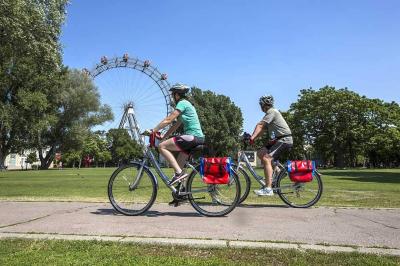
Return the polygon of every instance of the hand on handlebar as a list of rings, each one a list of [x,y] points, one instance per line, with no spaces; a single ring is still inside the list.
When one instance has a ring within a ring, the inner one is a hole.
[[[250,134],[246,132],[244,132],[243,137],[242,135],[243,141],[246,145],[247,144],[253,145],[254,143],[254,139],[252,139]]]
[[[163,137],[160,132],[155,132],[151,129],[148,129],[144,130],[141,134],[141,135],[146,136],[151,136],[153,133],[157,139],[162,139]]]
[[[148,129],[144,130],[141,134],[141,135],[146,136],[150,136],[152,133],[153,132],[152,129]]]

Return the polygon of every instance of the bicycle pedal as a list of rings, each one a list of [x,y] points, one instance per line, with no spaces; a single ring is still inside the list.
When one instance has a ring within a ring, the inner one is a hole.
[[[176,199],[175,199],[167,204],[171,205],[170,206],[178,207],[179,206],[181,201]]]

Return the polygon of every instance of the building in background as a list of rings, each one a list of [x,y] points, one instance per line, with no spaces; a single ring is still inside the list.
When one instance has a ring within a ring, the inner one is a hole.
[[[5,167],[9,170],[13,170],[30,169],[34,168],[38,169],[40,165],[40,164],[39,158],[38,160],[38,161],[32,164],[27,163],[26,160],[29,154],[34,151],[28,150],[26,150],[22,153],[12,153],[7,156],[4,163]],[[46,156],[47,152],[48,151],[44,151],[42,156]],[[52,162],[49,168],[53,168],[54,167]],[[38,159],[39,157],[38,152],[36,151],[37,157]]]

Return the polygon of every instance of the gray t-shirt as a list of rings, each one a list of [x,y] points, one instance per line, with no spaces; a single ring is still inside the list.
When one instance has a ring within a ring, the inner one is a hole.
[[[262,120],[261,121],[265,123],[264,127],[267,127],[269,133],[271,138],[272,138],[273,134],[275,135],[275,138],[286,135],[291,135],[291,131],[288,125],[285,120],[281,114],[278,110],[274,108],[269,108]],[[284,143],[293,144],[293,140],[291,136],[288,136],[277,140]]]

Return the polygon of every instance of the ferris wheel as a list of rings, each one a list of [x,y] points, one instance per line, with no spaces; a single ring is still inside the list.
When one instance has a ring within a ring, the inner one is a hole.
[[[170,85],[167,79],[167,74],[162,73],[147,60],[142,60],[132,57],[125,53],[122,57],[107,58],[106,56],[101,57],[100,62],[95,65],[92,69],[83,69],[83,72],[92,78],[100,94],[101,102],[108,105],[112,108],[114,115],[114,121],[106,123],[103,126],[108,129],[113,128],[126,128],[132,137],[141,143],[144,140],[139,136],[140,129],[152,128],[165,117],[169,115],[173,110],[171,96],[169,92]]]

